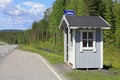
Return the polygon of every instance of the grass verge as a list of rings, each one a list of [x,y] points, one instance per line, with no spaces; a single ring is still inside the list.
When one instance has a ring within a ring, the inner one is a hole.
[[[109,66],[111,65],[111,67],[108,71],[108,73],[104,72],[94,71],[87,71],[79,70],[75,70],[69,73],[66,73],[66,75],[69,79],[70,80],[120,80],[120,56],[119,52],[120,54],[120,49],[116,49],[116,48],[109,46],[111,47],[108,47],[104,48],[104,65]]]
[[[27,51],[29,51],[37,53],[41,55],[48,60],[51,64],[61,63],[65,60],[63,60],[63,56],[61,55],[60,55],[50,52],[48,52],[38,49],[31,45],[21,45],[20,44],[19,49]]]
[[[66,77],[68,77],[69,80],[120,80],[120,72],[116,74],[106,73],[102,72],[102,73],[98,71],[90,71],[76,70],[71,71],[73,72],[65,73]],[[25,50],[37,53],[41,55],[48,60],[51,64],[62,63],[63,63],[63,55],[59,54],[55,54],[54,52],[48,52],[38,49],[35,47],[31,45],[27,45],[27,46],[24,45],[20,45],[20,49],[23,50]],[[112,60],[112,64],[114,64],[112,68],[114,67],[118,67],[118,69],[116,70],[119,70],[119,66],[118,66],[119,64],[118,65],[119,61],[118,63],[119,59],[120,61],[119,54],[118,55],[119,51],[111,50],[109,52],[109,49],[105,49],[104,55],[105,59],[104,57],[104,64],[106,65],[110,65]],[[111,51],[115,51],[116,52],[111,52]],[[113,54],[111,57],[110,54]],[[106,62],[110,61],[109,62],[109,63]],[[116,60],[115,58],[116,56]],[[116,61],[116,65],[115,63]]]
[[[116,48],[109,46],[111,47],[108,47],[104,48],[104,65],[109,66],[111,65],[111,68],[113,71],[116,70],[114,71],[119,70],[120,72],[120,49],[116,49]]]
[[[66,74],[66,76],[67,76],[69,80],[120,80],[120,75],[119,74],[115,75],[111,74],[102,73],[95,71],[86,71],[78,70],[80,71],[76,70],[74,71],[73,71],[69,73]]]

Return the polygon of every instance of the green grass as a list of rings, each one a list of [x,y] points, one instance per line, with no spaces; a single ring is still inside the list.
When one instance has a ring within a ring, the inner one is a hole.
[[[51,52],[48,52],[38,49],[31,45],[21,45],[18,47],[22,50],[30,51],[33,52],[37,53],[41,55],[48,60],[51,64],[62,63],[63,63],[64,59],[63,61],[63,57],[61,54],[62,54],[64,53],[62,53],[59,55]]]
[[[64,46],[63,47],[63,42],[59,41],[60,42],[57,42],[56,46],[53,42],[49,41],[45,41],[43,42],[39,42],[36,44],[34,45],[37,47],[46,48],[51,50],[55,52],[54,53],[58,54],[62,52],[63,52]]]
[[[69,79],[70,80],[120,80],[120,49],[116,49],[116,48],[109,46],[111,47],[105,47],[104,50],[104,65],[109,66],[111,65],[113,67],[111,67],[109,72],[111,73],[107,74],[109,73],[102,73],[98,71],[86,71],[78,70],[80,71],[76,70],[75,70],[69,73],[66,73],[66,75]],[[115,74],[111,74],[115,72],[114,71],[116,71],[119,73]]]
[[[111,47],[104,48],[104,64],[107,66],[112,65],[112,68],[110,69],[115,70],[119,70],[120,72],[120,49],[116,49],[116,48],[109,46]]]
[[[73,71],[69,73],[66,74],[66,76],[67,76],[69,80],[120,80],[120,75],[118,74],[119,75],[114,75],[110,74],[102,73],[95,71],[86,71],[78,70],[80,71],[76,70],[74,71]]]
[[[108,66],[112,64],[112,68],[110,70],[114,71],[118,71],[119,73],[115,74],[107,73],[102,73],[98,71],[88,71],[78,70],[74,70],[71,72],[65,74],[68,78],[70,80],[120,80],[120,54],[119,55],[120,50],[118,49],[116,49],[112,47],[106,47],[108,48],[104,48],[104,65]],[[62,48],[58,47],[57,46],[57,50],[53,45],[49,45],[49,43],[47,43],[47,45],[43,43],[39,43],[43,45],[41,46],[33,45],[35,46],[29,45],[20,45],[20,49],[29,51],[37,53],[41,55],[48,60],[51,64],[62,63],[63,63],[63,53],[61,53],[58,51]],[[49,50],[53,50],[56,52],[47,52],[39,49],[36,47],[43,47],[51,49]]]

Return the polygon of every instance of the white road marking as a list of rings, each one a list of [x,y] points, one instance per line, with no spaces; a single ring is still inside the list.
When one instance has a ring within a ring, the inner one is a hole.
[[[50,66],[40,55],[36,54],[47,66],[55,75],[59,80],[63,80],[61,78]]]

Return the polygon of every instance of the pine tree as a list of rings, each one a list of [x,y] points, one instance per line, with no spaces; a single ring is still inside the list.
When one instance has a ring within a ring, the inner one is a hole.
[[[95,16],[101,16],[99,15],[103,16],[104,6],[104,5],[102,0],[84,0],[85,13],[86,15]]]
[[[85,14],[84,1],[82,0],[76,0],[76,15],[79,16],[84,16]]]
[[[52,35],[51,37],[53,37],[54,41],[53,39],[55,46],[59,38],[59,35],[61,35],[61,32],[60,32],[58,27],[64,13],[63,12],[65,8],[66,2],[66,0],[56,0],[54,4],[53,3],[52,13],[50,17],[49,27],[49,31],[50,31]]]
[[[53,5],[52,13],[50,17],[50,23],[49,23],[51,31],[59,30],[58,29],[58,27],[62,17],[64,13],[63,13],[65,5],[66,0],[56,0],[56,1]]]
[[[118,3],[117,0],[114,4],[114,12],[113,10],[115,17],[115,27],[116,25],[115,32],[115,36],[114,34],[115,40],[115,46],[116,44],[117,48],[120,48],[120,3]]]
[[[112,45],[113,45],[114,41],[114,37],[113,39],[114,35],[114,30],[115,26],[113,24],[113,10],[112,6],[113,8],[113,4],[112,0],[104,0],[105,8],[104,16],[103,16],[107,22],[111,25],[111,29],[109,30],[104,30],[104,40],[106,45]],[[110,43],[111,43],[112,44],[110,44]]]

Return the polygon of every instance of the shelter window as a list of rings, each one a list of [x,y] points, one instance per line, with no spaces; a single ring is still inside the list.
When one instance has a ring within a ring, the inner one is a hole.
[[[85,30],[84,32],[84,29],[81,33],[81,44],[80,44],[82,49],[86,50],[87,49],[95,49],[95,31],[93,30],[89,31]]]

